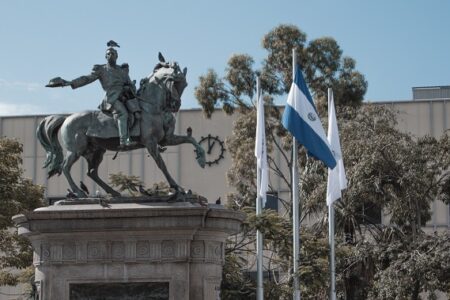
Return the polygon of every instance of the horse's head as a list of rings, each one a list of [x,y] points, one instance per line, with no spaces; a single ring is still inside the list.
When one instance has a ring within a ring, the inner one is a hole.
[[[156,84],[160,88],[164,89],[166,96],[164,100],[164,109],[174,112],[178,111],[181,105],[181,96],[187,85],[186,77],[187,69],[184,67],[183,72],[177,62],[165,62],[164,58],[160,54],[160,62],[155,67],[151,75],[141,81],[141,85],[139,93],[142,94],[152,84]]]

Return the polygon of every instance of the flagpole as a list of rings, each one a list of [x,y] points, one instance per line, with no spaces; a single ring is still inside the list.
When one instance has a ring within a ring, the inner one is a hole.
[[[328,218],[329,232],[330,264],[330,300],[336,300],[335,276],[335,233],[334,202],[330,202],[328,206]],[[332,89],[328,87],[328,106],[333,105],[330,100],[332,96]],[[332,108],[328,107],[329,114]]]
[[[290,89],[283,114],[282,121],[283,126],[293,135],[292,158],[292,191],[293,239],[293,296],[294,300],[300,300],[299,265],[300,267],[300,234],[301,196],[299,190],[301,183],[299,174],[301,174],[298,164],[298,144],[301,144],[311,153],[313,157],[322,161],[327,167],[332,169],[336,167],[336,160],[325,134],[311,95],[307,87],[306,82],[300,69],[295,70],[298,66],[296,62],[296,53],[293,49],[293,82]]]
[[[300,288],[298,274],[299,263],[300,259],[299,254],[300,254],[299,223],[300,208],[299,201],[299,193],[298,189],[299,179],[297,164],[298,158],[298,147],[297,142],[295,137],[293,135],[292,158],[293,156],[292,169],[292,204],[293,226],[293,271],[294,275],[293,280],[293,300],[300,300]],[[295,47],[292,51],[292,61],[293,65],[292,70],[292,80],[294,81],[296,69],[296,52]]]
[[[328,141],[330,144],[334,156],[336,160],[336,165],[334,169],[328,169],[327,197],[326,201],[328,206],[329,244],[330,251],[329,255],[330,265],[330,290],[329,299],[336,300],[336,280],[335,257],[335,213],[334,202],[340,198],[342,199],[342,192],[347,186],[347,181],[343,161],[342,153],[340,145],[338,128],[335,108],[332,89],[328,87],[328,127]]]
[[[329,236],[330,258],[330,300],[336,300],[335,274],[335,228],[334,203],[332,203],[328,206],[329,222]]]
[[[263,300],[264,296],[263,283],[263,240],[262,233],[257,229],[256,238],[257,268],[257,300]],[[260,195],[261,183],[261,168],[257,167],[257,180],[256,215],[259,216],[262,211],[262,200]],[[256,96],[257,101],[263,101],[260,98],[260,79],[258,75],[256,83],[257,83]],[[259,105],[256,106],[259,107]]]

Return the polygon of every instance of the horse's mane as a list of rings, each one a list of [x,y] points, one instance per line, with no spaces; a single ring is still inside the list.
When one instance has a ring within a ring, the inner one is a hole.
[[[172,77],[175,69],[172,63],[165,62],[163,63],[160,62],[154,67],[153,71],[154,72],[147,77],[149,83],[153,80],[162,81],[160,80],[164,81],[169,78]],[[172,71],[168,72],[167,71],[165,71],[170,69]]]

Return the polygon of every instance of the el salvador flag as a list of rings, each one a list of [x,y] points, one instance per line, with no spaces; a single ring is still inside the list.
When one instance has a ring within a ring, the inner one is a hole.
[[[297,66],[294,80],[290,89],[282,120],[283,125],[297,140],[301,144],[308,150],[309,154],[323,162],[328,168],[333,169],[336,165],[336,161],[332,153],[321,122],[316,110],[314,103],[304,80],[300,67]]]

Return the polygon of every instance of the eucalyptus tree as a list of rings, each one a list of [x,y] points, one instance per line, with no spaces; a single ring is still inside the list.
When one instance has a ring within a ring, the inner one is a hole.
[[[294,25],[279,25],[262,37],[262,47],[267,51],[267,55],[261,63],[261,68],[257,69],[253,58],[247,54],[234,54],[229,59],[223,77],[219,76],[217,72],[211,69],[199,78],[199,84],[195,89],[195,95],[206,116],[210,117],[217,108],[221,108],[228,114],[233,114],[236,110],[240,113],[234,127],[233,136],[227,141],[233,161],[233,165],[228,174],[228,178],[231,184],[237,188],[240,201],[254,202],[255,176],[254,160],[252,156],[256,123],[255,105],[254,100],[256,85],[256,76],[260,76],[262,89],[265,95],[264,100],[267,105],[266,112],[266,134],[270,153],[275,150],[285,154],[286,144],[286,133],[280,124],[281,115],[278,107],[273,105],[275,98],[285,95],[289,90],[292,79],[292,49],[296,49],[297,59],[304,71],[306,79],[317,102],[319,108],[326,108],[326,102],[325,95],[328,87],[332,87],[335,93],[337,105],[349,105],[356,106],[360,105],[367,88],[367,83],[363,75],[355,69],[355,62],[352,58],[342,55],[342,50],[336,41],[329,36],[308,41],[306,34]],[[278,176],[290,187],[290,175],[282,172],[282,167],[269,155],[269,165],[273,172]],[[290,165],[290,156],[283,155],[284,160],[282,164]]]
[[[331,86],[335,93],[338,105],[360,106],[367,88],[367,83],[362,74],[355,69],[356,62],[351,58],[344,56],[337,42],[331,36],[308,41],[305,33],[294,25],[279,25],[262,37],[262,47],[267,51],[267,55],[260,64],[261,68],[256,68],[254,59],[248,54],[234,54],[229,58],[223,77],[211,69],[199,78],[199,84],[195,89],[195,95],[206,116],[210,117],[216,109],[221,108],[228,114],[239,113],[235,122],[232,136],[227,141],[229,151],[232,158],[232,165],[227,175],[229,183],[236,188],[236,193],[230,194],[228,203],[235,209],[246,210],[250,221],[244,229],[244,239],[235,240],[228,246],[227,265],[226,270],[232,267],[242,268],[248,263],[242,260],[243,253],[254,251],[252,247],[254,232],[257,228],[264,232],[266,248],[277,254],[268,256],[270,265],[285,271],[290,269],[292,225],[289,217],[291,205],[289,199],[280,199],[287,215],[264,213],[259,219],[254,216],[256,166],[254,155],[254,140],[256,124],[255,102],[256,76],[260,77],[266,108],[266,135],[269,155],[268,160],[271,171],[282,180],[287,187],[291,189],[291,176],[288,170],[291,164],[291,158],[287,151],[291,141],[280,123],[281,115],[279,107],[274,105],[275,99],[286,96],[292,82],[292,49],[296,48],[297,60],[304,71],[306,79],[320,111],[326,108],[326,90]],[[306,228],[302,235],[316,238],[307,238],[302,249],[302,269],[298,270],[308,284],[302,286],[303,297],[326,294],[326,275],[318,276],[317,270],[324,266],[326,261],[326,251],[318,253],[310,250],[320,244],[320,249],[326,249],[326,241],[324,236],[316,236]],[[245,277],[233,276],[243,285],[236,291],[237,281],[224,281],[223,298],[228,299],[251,293],[251,287]],[[266,297],[273,298],[289,295],[289,280],[281,280],[275,285],[271,285],[266,291]],[[276,151],[282,155],[282,161],[276,161],[272,155]],[[224,273],[224,279],[230,278]],[[306,165],[304,158],[301,163]]]
[[[288,92],[292,79],[292,48],[296,48],[297,57],[320,113],[325,113],[327,88],[332,86],[338,111],[341,141],[349,185],[341,200],[336,202],[337,266],[339,298],[350,299],[382,299],[407,298],[416,299],[421,292],[440,289],[448,292],[449,272],[448,257],[449,242],[448,235],[429,236],[420,229],[430,218],[430,205],[436,199],[448,203],[450,198],[450,145],[448,133],[439,138],[427,137],[418,138],[398,130],[396,126],[397,113],[383,106],[361,105],[367,86],[364,76],[355,69],[356,62],[351,58],[342,56],[342,51],[335,40],[328,37],[307,41],[306,34],[293,25],[279,25],[263,37],[262,45],[268,54],[257,71],[253,57],[247,54],[234,54],[229,60],[223,76],[212,70],[200,77],[200,83],[195,90],[197,98],[206,116],[210,117],[216,109],[221,108],[228,114],[239,112],[232,135],[227,141],[233,164],[228,173],[228,181],[238,191],[229,196],[229,206],[246,211],[249,217],[243,235],[247,238],[231,241],[227,251],[227,265],[236,273],[248,263],[244,258],[254,249],[250,244],[256,228],[264,232],[266,249],[272,250],[276,255],[268,257],[271,265],[289,270],[292,250],[291,237],[290,200],[282,199],[287,215],[283,216],[267,212],[257,218],[254,213],[256,167],[253,155],[256,120],[254,97],[256,76],[260,75],[266,106],[266,134],[268,142],[269,168],[291,190],[290,173],[282,172],[292,165],[288,151],[292,139],[280,125],[281,113],[273,101]],[[318,217],[311,228],[305,228],[302,233],[302,263],[299,272],[302,277],[302,296],[306,299],[326,295],[327,287],[327,275],[326,228],[326,170],[321,163],[312,159],[301,148],[300,153],[302,193],[302,219],[308,215]],[[236,298],[236,286],[242,295],[250,295],[254,286],[244,277],[233,277],[242,279],[229,282],[224,273],[224,299]],[[289,280],[277,285],[269,284],[265,294],[267,298],[288,297],[291,288]],[[377,211],[381,217],[381,209],[391,220],[384,224],[370,216],[368,210]],[[271,156],[276,150],[281,154],[281,163]],[[411,284],[396,291],[398,284]],[[398,280],[386,284],[394,275]],[[423,271],[423,276],[412,276]]]

